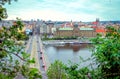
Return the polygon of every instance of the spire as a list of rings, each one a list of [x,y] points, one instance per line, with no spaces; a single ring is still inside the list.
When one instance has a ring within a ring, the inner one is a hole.
[[[73,26],[73,23],[71,19],[71,24],[69,25]]]

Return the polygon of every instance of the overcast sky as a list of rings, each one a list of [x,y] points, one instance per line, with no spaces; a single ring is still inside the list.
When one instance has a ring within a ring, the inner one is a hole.
[[[99,18],[101,20],[120,20],[120,0],[18,0],[18,2],[12,2],[12,4],[11,5],[7,5],[7,4],[3,7],[7,8],[8,14],[8,19],[16,19],[16,17],[18,17],[24,20],[28,20],[35,19],[33,20],[40,19],[44,20],[61,21],[72,21],[70,20],[77,21],[93,21],[97,18]]]

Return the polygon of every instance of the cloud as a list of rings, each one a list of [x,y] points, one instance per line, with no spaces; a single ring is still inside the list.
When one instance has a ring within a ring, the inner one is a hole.
[[[20,17],[24,19],[30,19],[35,18],[49,20],[49,19],[54,20],[71,20],[71,19],[75,20],[79,20],[88,21],[95,20],[97,18],[101,18],[101,20],[120,20],[120,15],[119,6],[120,0],[111,0],[111,3],[110,0],[28,0],[18,0],[18,1],[16,4],[15,1],[12,5],[8,5],[4,6],[7,7],[9,16],[11,16],[15,17],[16,16]],[[7,18],[9,19],[12,17]]]

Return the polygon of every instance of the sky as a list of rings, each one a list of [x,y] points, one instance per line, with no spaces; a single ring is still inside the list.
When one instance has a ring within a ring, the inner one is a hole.
[[[31,19],[35,20],[40,19],[44,20],[61,21],[81,21],[85,22],[90,21],[95,21],[97,17],[98,18],[102,21],[120,20],[120,0],[19,0],[16,2],[12,2],[12,4],[10,5],[6,4],[3,6],[7,9],[8,17],[7,19],[11,20],[15,20],[16,18],[17,17],[22,19],[23,20],[31,20]]]

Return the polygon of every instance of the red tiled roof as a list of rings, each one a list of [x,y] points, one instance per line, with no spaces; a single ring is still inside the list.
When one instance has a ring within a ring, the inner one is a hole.
[[[98,24],[98,22],[92,22],[92,24]]]
[[[96,29],[96,32],[106,32],[105,29]]]

